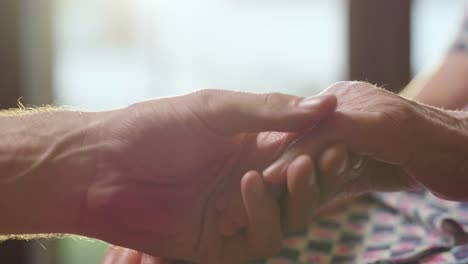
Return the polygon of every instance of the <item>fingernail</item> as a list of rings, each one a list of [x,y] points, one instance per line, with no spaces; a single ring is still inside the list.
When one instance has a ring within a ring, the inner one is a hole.
[[[323,97],[317,96],[311,96],[302,100],[299,104],[300,107],[306,108],[308,109],[315,108],[320,104],[322,103],[323,99]]]
[[[263,171],[263,175],[266,177],[268,177],[270,175],[274,175],[274,173],[278,168],[279,167],[278,163],[275,163],[269,166]]]
[[[364,159],[363,157],[357,157],[352,166],[353,169],[356,170],[360,169],[361,165],[362,166]]]
[[[284,183],[285,179],[286,178],[282,178],[284,170],[286,169],[285,162],[284,160],[278,160],[275,162],[263,171],[263,174],[266,180],[269,184],[279,184]]]
[[[347,162],[348,162],[346,158],[344,159],[343,159],[341,163],[337,172],[338,175],[340,175],[344,173],[347,167]]]

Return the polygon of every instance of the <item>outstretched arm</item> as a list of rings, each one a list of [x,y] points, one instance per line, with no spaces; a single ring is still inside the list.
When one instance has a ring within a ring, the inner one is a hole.
[[[96,113],[85,113],[65,111],[32,113],[20,116],[4,115],[0,116],[0,168],[3,173],[0,179],[0,209],[5,216],[0,219],[1,234],[72,233],[93,237],[148,253],[206,263],[241,263],[249,259],[270,255],[280,247],[281,236],[277,205],[265,186],[259,171],[272,161],[287,139],[287,131],[294,135],[308,129],[331,114],[336,107],[336,98],[332,96],[305,98],[281,94],[254,94],[216,90],[205,90],[182,96],[148,101],[111,111]],[[241,193],[250,223],[247,229],[233,237],[223,237],[215,227],[220,218],[214,200],[227,192]]]

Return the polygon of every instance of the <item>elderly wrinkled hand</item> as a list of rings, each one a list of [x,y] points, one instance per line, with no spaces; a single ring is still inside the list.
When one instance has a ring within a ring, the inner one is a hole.
[[[342,195],[351,196],[371,191],[400,191],[423,187],[444,198],[461,201],[468,199],[464,185],[460,183],[468,177],[468,140],[467,119],[465,113],[434,108],[408,100],[367,83],[355,82],[341,82],[331,86],[323,94],[334,95],[339,99],[336,112],[311,133],[300,139],[292,146],[263,173],[275,180],[284,178],[286,167],[298,156],[306,154],[312,156],[325,146],[336,145],[328,150],[335,158],[321,169],[324,173],[319,179],[321,203]],[[337,164],[344,164],[337,172]],[[326,159],[326,150],[321,157]]]
[[[468,164],[462,161],[468,154],[467,142],[466,119],[462,113],[442,110],[416,103],[369,84],[360,82],[341,82],[331,86],[324,94],[337,96],[338,106],[334,114],[322,122],[309,133],[304,135],[292,143],[273,164],[263,171],[266,183],[271,184],[283,184],[287,190],[283,208],[282,222],[286,230],[298,230],[306,227],[310,219],[319,212],[332,206],[338,202],[372,191],[400,191],[416,189],[424,186],[437,195],[450,199],[460,200],[466,199],[466,191],[456,183],[468,175]],[[305,184],[296,184],[294,172],[298,170],[316,174],[316,184],[310,187]],[[241,215],[239,201],[231,207],[227,214],[232,220]],[[310,156],[316,163],[308,163],[303,159],[301,166],[300,157]],[[440,175],[451,175],[451,179],[441,180]]]

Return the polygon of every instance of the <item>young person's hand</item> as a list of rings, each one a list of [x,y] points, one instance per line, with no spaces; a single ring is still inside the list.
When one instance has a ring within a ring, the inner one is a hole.
[[[206,90],[184,96],[144,102],[119,110],[96,114],[97,125],[93,126],[95,130],[86,138],[86,143],[98,148],[95,174],[90,185],[83,208],[83,233],[112,243],[142,251],[149,254],[204,263],[242,263],[248,259],[269,256],[279,249],[281,242],[281,232],[276,201],[266,188],[260,174],[252,170],[262,171],[300,133],[312,127],[333,113],[337,100],[333,95],[307,99],[279,94],[253,94],[215,90]],[[247,229],[233,236],[224,236],[218,232],[219,212],[223,205],[217,202],[222,197],[232,195],[244,201]],[[267,132],[280,131],[293,133]]]

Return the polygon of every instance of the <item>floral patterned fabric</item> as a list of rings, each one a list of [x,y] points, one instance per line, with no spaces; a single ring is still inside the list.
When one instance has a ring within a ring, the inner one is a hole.
[[[426,264],[439,263],[468,263],[468,222],[468,203],[461,203],[445,201],[435,197],[426,191],[404,193],[376,194],[372,196],[363,197],[338,210],[331,214],[322,217],[312,224],[306,232],[294,234],[285,239],[284,247],[278,256],[268,260],[266,264],[315,263],[422,263]]]

